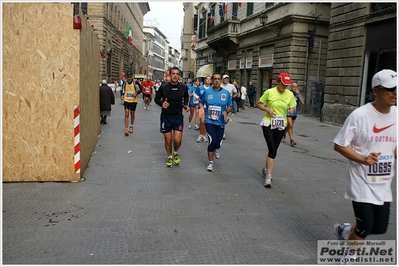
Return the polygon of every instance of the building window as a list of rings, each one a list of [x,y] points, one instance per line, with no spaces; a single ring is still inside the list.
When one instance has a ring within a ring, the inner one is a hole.
[[[198,29],[198,14],[194,14],[193,28],[193,32],[196,33]]]
[[[204,38],[205,36],[205,20],[204,18],[200,18],[199,23],[199,33],[198,35],[199,39]]]
[[[225,9],[225,5],[227,5],[227,3],[222,3],[224,4],[219,4],[219,9],[220,21],[221,23],[225,21],[225,12],[224,14]]]
[[[254,4],[253,2],[251,3],[247,3],[247,16],[249,16],[253,15],[254,9]]]
[[[85,16],[87,13],[87,9],[88,11],[87,6],[87,2],[85,2],[81,3],[81,5],[82,12]]]
[[[238,3],[233,3],[232,15],[232,19],[237,19],[238,17]]]
[[[266,3],[265,6],[266,9],[270,8],[274,6],[274,5],[273,1],[272,3]]]

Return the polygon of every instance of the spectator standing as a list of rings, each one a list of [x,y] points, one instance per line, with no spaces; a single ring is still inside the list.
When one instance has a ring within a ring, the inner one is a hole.
[[[233,103],[233,114],[234,112],[234,106],[236,110],[236,113],[235,114],[239,112],[240,105],[241,99],[241,95],[240,88],[238,86],[236,81],[234,81],[233,84],[235,86],[236,90],[237,93],[235,98],[232,100],[236,103]]]
[[[260,124],[262,128],[263,133],[268,149],[265,166],[262,170],[263,175],[265,179],[264,186],[270,189],[272,180],[272,172],[279,145],[284,134],[287,123],[287,108],[289,114],[293,114],[296,109],[296,102],[294,96],[291,91],[287,90],[287,86],[291,86],[291,78],[289,73],[283,72],[278,75],[277,80],[277,86],[265,91],[257,103],[257,107],[266,112]]]
[[[214,157],[218,159],[220,156],[219,150],[222,145],[225,126],[228,121],[228,114],[232,107],[232,99],[229,91],[221,87],[221,74],[215,73],[212,80],[214,84],[201,95],[199,114],[202,115],[205,111],[205,124],[208,135],[209,141],[207,150],[208,154],[208,161],[207,171],[213,171],[213,161]]]
[[[248,91],[248,95],[250,104],[250,108],[254,108],[254,101],[256,93],[256,89],[253,83],[253,81],[250,81],[249,84]]]
[[[244,84],[243,86],[242,84],[241,89],[241,102],[240,106],[242,110],[245,110],[245,103],[247,95],[247,89]]]
[[[102,80],[102,84],[100,87],[100,115],[101,119],[100,123],[103,124],[107,124],[107,120],[106,122],[108,116],[111,116],[111,105],[115,105],[115,97],[111,87],[108,86],[106,80]]]
[[[353,243],[361,244],[369,234],[382,234],[386,232],[389,223],[390,203],[393,199],[391,185],[395,170],[394,166],[397,156],[397,96],[396,92],[397,82],[397,73],[392,70],[383,69],[374,75],[371,82],[375,100],[356,109],[348,116],[334,140],[334,150],[349,160],[346,170],[346,187],[344,197],[352,202],[355,220],[354,225],[336,223],[333,228],[338,239],[349,240]],[[341,263],[346,264],[356,263],[356,253],[343,255]],[[350,249],[358,250],[361,246],[349,247]]]
[[[124,120],[125,128],[125,136],[129,136],[130,135],[128,134],[133,132],[133,126],[135,118],[135,112],[137,105],[138,99],[137,95],[141,93],[141,90],[138,84],[134,82],[134,76],[131,71],[126,72],[127,79],[121,98],[124,102],[125,114]],[[129,125],[129,114],[130,116],[130,127],[128,127]]]
[[[172,67],[170,71],[170,82],[164,82],[158,90],[154,101],[158,105],[162,107],[160,118],[160,132],[164,134],[165,148],[168,158],[166,164],[167,167],[172,167],[173,164],[178,165],[181,161],[178,152],[182,142],[182,134],[184,123],[184,118],[182,112],[183,108],[186,112],[189,110],[188,103],[188,91],[186,85],[183,83],[178,82],[180,75],[180,71],[178,67]]]
[[[292,83],[292,92],[294,95],[296,102],[296,109],[295,113],[291,114],[287,114],[287,121],[288,123],[285,131],[284,138],[285,140],[285,138],[287,131],[290,139],[290,144],[293,148],[296,143],[293,138],[293,127],[295,122],[298,115],[299,109],[300,104],[305,104],[304,99],[300,92],[298,88],[298,84],[296,83]]]

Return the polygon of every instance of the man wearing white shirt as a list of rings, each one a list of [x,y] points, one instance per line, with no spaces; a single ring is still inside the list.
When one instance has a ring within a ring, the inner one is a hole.
[[[229,76],[226,74],[222,76],[222,82],[221,87],[229,91],[231,98],[234,99],[237,95],[237,90],[235,86],[233,84],[229,83]],[[232,121],[231,117],[230,119],[231,112],[229,112],[229,121]],[[225,135],[224,133],[223,139],[225,139]]]

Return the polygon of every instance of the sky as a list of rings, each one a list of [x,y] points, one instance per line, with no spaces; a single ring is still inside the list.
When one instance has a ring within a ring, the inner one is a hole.
[[[176,49],[180,49],[181,45],[180,40],[183,24],[184,13],[183,8],[183,2],[177,1],[148,1],[150,7],[150,11],[144,16],[144,26],[156,27],[165,35],[170,43],[170,46]]]

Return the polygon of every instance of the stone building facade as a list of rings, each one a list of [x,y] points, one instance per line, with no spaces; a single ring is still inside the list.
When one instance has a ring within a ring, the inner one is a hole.
[[[120,74],[129,70],[135,73],[143,73],[145,62],[143,48],[143,18],[146,13],[150,11],[149,4],[145,2],[90,2],[87,5],[87,15],[94,31],[97,35],[100,43],[100,75],[99,79],[106,79],[110,84],[120,78]],[[130,26],[132,34],[132,44],[129,43],[125,32]]]
[[[167,52],[165,48],[169,47],[166,41],[167,37],[156,27],[145,26],[143,29],[145,36],[145,40],[144,44],[145,50],[145,55],[144,55],[147,68],[144,72],[145,76],[146,75],[152,76],[153,80],[164,78],[163,77],[167,69],[167,67],[165,63],[167,59]]]
[[[182,78],[186,81],[195,77],[196,69],[196,56],[195,49],[197,45],[197,33],[198,19],[197,21],[198,13],[197,15],[198,3],[196,2],[183,2],[184,18],[184,26],[182,30],[181,49],[182,71]]]
[[[276,78],[280,72],[285,71],[291,73],[293,81],[297,82],[305,99],[305,105],[301,105],[301,113],[320,115],[322,89],[326,78],[328,31],[331,10],[330,3],[280,3],[250,2],[220,4],[215,2],[200,2],[197,7],[198,28],[197,33],[198,43],[195,49],[197,75],[210,66],[213,72],[229,74],[231,82],[236,80],[239,86],[248,84],[252,80],[257,90],[256,94],[257,98],[267,89],[276,85]]]
[[[146,64],[146,67],[143,74],[152,77],[153,81],[162,79],[170,68],[176,66],[181,67],[179,62],[180,58],[180,53],[177,49],[173,48],[165,35],[156,27],[144,26],[143,31],[145,35],[144,42],[144,50],[146,51],[144,56]]]
[[[321,116],[323,122],[340,125],[344,122],[349,113],[358,107],[373,100],[371,92],[371,80],[373,75],[381,69],[390,69],[397,70],[397,36],[396,3],[331,3],[331,19],[329,29],[329,39],[327,57],[327,63],[326,82],[324,100]]]

